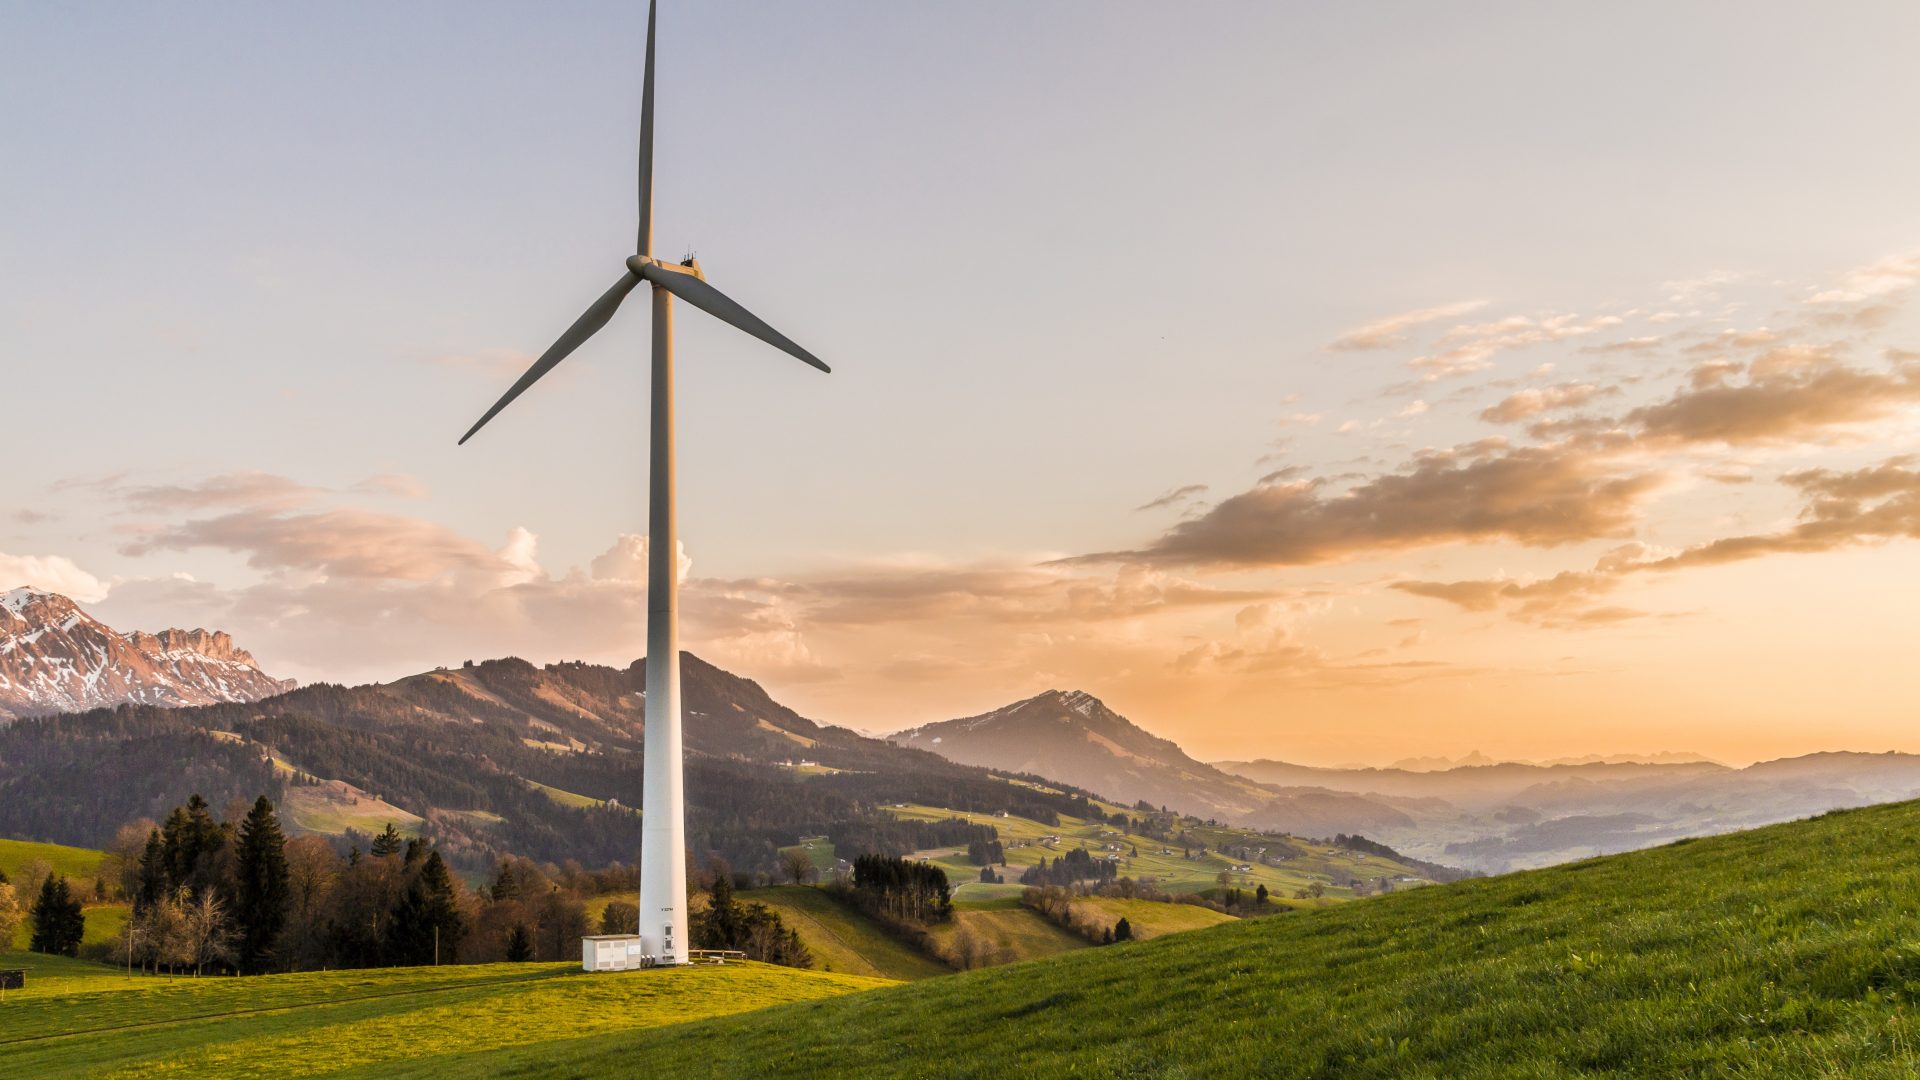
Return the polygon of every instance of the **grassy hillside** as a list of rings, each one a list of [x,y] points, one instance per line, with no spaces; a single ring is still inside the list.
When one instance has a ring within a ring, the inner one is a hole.
[[[62,845],[0,839],[0,870],[5,872],[18,890],[25,884],[25,868],[35,862],[45,863],[56,874],[67,875],[82,892],[86,919],[82,948],[83,956],[96,960],[106,957],[112,949],[128,916],[126,904],[95,904],[91,902],[91,883],[100,873],[105,853],[97,850]],[[23,917],[10,942],[0,942],[0,949],[24,950],[31,937],[31,923]],[[24,909],[33,902],[34,896],[23,895],[18,899]],[[21,967],[19,963],[10,962],[2,966]]]
[[[1100,923],[1110,927],[1124,917],[1128,920],[1134,937],[1139,940],[1146,940],[1168,934],[1205,928],[1235,921],[1235,917],[1198,906],[1109,897],[1091,897],[1074,902],[1076,909],[1085,909],[1098,913]]]
[[[880,980],[747,964],[587,976],[570,964],[500,964],[232,978],[133,980],[110,974],[98,979],[100,991],[119,984],[121,993],[94,992],[78,984],[53,992],[37,987],[0,1004],[0,1073],[9,1076],[96,1076],[289,1077],[360,1068],[372,1075],[390,1075],[394,1063],[406,1059],[424,1075],[436,1074],[441,1058],[519,1047],[537,1059],[538,1047],[557,1038],[615,1033],[889,985]],[[0,956],[0,965],[13,965],[20,957]]]
[[[19,881],[25,867],[36,861],[45,861],[54,873],[65,875],[70,878],[92,878],[98,875],[104,853],[98,850],[45,843],[0,839],[0,868],[9,878]]]
[[[1086,847],[1092,854],[1117,856],[1119,876],[1153,880],[1159,888],[1171,893],[1205,892],[1219,888],[1218,874],[1228,873],[1232,885],[1249,892],[1264,883],[1276,904],[1316,906],[1355,898],[1353,889],[1332,883],[1336,880],[1394,878],[1398,889],[1426,884],[1418,870],[1393,860],[1290,837],[1282,839],[1250,830],[1224,826],[1206,826],[1189,818],[1183,827],[1199,841],[1189,849],[1088,819],[1062,814],[1058,826],[1026,818],[962,812],[938,806],[911,805],[889,807],[889,812],[902,819],[936,821],[954,817],[995,827],[1002,841],[1009,869],[1004,873],[1010,884],[1018,881],[1019,873],[1044,857],[1054,861],[1074,847]],[[972,899],[976,891],[990,896],[978,885],[979,867],[969,863],[965,851],[941,849],[921,853],[945,870],[957,888],[956,899]],[[1324,893],[1319,899],[1296,899],[1296,894],[1317,884]],[[1283,854],[1282,844],[1304,853],[1269,863],[1267,857]],[[1247,850],[1246,860],[1222,854],[1222,849]],[[1123,811],[1122,807],[1099,802],[1105,812]]]
[[[814,957],[815,969],[907,981],[950,973],[949,969],[897,941],[872,920],[830,899],[819,889],[803,886],[786,886],[738,893],[740,900],[761,902],[776,910],[786,925],[797,932]]]
[[[952,918],[931,928],[930,935],[938,948],[957,962],[969,952],[962,939],[970,937],[976,943],[972,950],[975,966],[1002,964],[1048,957],[1087,947],[1089,943],[1076,935],[1051,923],[1036,912],[1021,906],[1016,896],[988,900],[956,902]]]
[[[1066,1076],[1491,1076],[1668,1075],[1910,1077],[1920,1071],[1920,1027],[1909,1003],[1920,990],[1920,803],[1830,814],[1817,819],[1497,878],[1471,881],[966,974],[832,1000],[649,1031],[438,1063],[439,1075],[546,1076],[619,1072],[639,1060],[658,1075]]]

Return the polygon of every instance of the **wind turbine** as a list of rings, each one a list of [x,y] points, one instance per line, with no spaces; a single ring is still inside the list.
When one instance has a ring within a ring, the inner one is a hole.
[[[643,823],[638,928],[642,952],[668,964],[686,963],[688,955],[679,653],[673,414],[672,298],[678,299],[825,372],[827,365],[708,283],[695,259],[674,265],[651,256],[656,1],[649,7],[638,165],[639,220],[636,255],[626,260],[626,273],[582,314],[460,440],[461,444],[610,321],[626,296],[644,281],[652,287],[652,352],[647,656],[644,734]]]

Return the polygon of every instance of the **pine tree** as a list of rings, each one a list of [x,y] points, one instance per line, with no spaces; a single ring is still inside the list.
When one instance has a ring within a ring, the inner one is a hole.
[[[505,957],[507,962],[527,962],[533,959],[533,947],[530,935],[524,924],[515,924],[507,939]]]
[[[264,970],[272,948],[285,924],[290,895],[288,867],[285,855],[285,840],[271,802],[263,795],[259,796],[240,829],[238,848],[238,900],[235,912],[241,933],[239,960],[242,971],[252,973]]]
[[[30,941],[32,951],[55,955],[76,956],[84,933],[84,912],[78,899],[74,897],[65,876],[50,875],[44,881],[30,912],[33,929]]]
[[[399,853],[403,845],[402,839],[395,829],[392,823],[388,822],[383,832],[374,838],[371,848],[371,854],[376,857],[384,857]]]
[[[53,953],[57,930],[58,890],[65,886],[53,875],[49,874],[43,881],[41,888],[30,909],[29,916],[33,929],[30,940],[30,951],[42,953]]]
[[[1255,899],[1256,905],[1266,905],[1269,901],[1269,890],[1264,883],[1258,886],[1255,893]]]
[[[435,851],[428,856],[396,906],[388,925],[387,944],[390,961],[397,965],[419,965],[457,962],[459,941],[464,929],[453,882],[439,853]]]
[[[1112,929],[1112,939],[1116,942],[1131,940],[1133,936],[1131,924],[1127,918],[1121,917]]]
[[[733,898],[733,888],[729,873],[718,873],[715,878],[707,911],[696,930],[704,931],[699,937],[707,948],[733,948],[737,946],[741,933],[737,906]]]

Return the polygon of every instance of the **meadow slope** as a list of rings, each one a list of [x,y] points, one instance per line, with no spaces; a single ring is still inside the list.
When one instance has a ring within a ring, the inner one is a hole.
[[[1910,1077],[1920,1072],[1920,1031],[1911,1004],[1920,987],[1920,804],[1908,803],[1829,814],[1809,821],[1215,928],[709,1021],[435,1062],[409,1075],[538,1076],[621,1075],[642,1061],[654,1075],[987,1077],[992,1076],[1180,1077],[1255,1076],[1531,1077],[1649,1075]]]
[[[586,975],[574,964],[506,964],[344,971],[236,978],[127,979],[98,966],[93,978],[68,981],[85,963],[0,955],[0,968],[26,959],[31,983],[51,984],[38,993],[10,994],[0,1009],[0,1076],[281,1077],[326,1075],[359,1067],[381,1076],[402,1058],[433,1074],[438,1057],[515,1047],[532,1050],[555,1039],[611,1033],[890,985],[882,980],[746,963],[663,971]]]

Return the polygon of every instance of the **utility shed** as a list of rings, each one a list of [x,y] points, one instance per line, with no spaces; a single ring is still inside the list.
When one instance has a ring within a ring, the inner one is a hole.
[[[638,934],[587,936],[582,938],[583,966],[584,971],[619,971],[651,966],[651,957],[643,956],[641,938]]]

